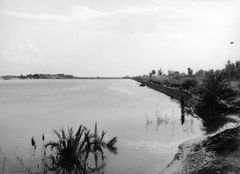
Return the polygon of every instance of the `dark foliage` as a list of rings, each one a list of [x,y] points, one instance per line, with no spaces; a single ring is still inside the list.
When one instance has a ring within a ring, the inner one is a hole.
[[[224,75],[227,80],[232,81],[240,80],[240,61],[236,61],[235,63],[230,63],[232,62],[228,61],[225,67],[224,71]]]
[[[183,89],[188,90],[191,88],[192,88],[196,87],[198,83],[196,79],[192,78],[189,78],[185,80],[182,82],[182,87]]]
[[[200,98],[201,96],[201,98],[200,102],[196,105],[195,110],[196,114],[200,116],[203,120],[203,124],[207,127],[214,127],[213,125],[221,122],[221,119],[224,123],[225,118],[223,118],[226,113],[231,112],[231,104],[229,103],[229,99],[233,98],[236,94],[231,88],[229,88],[228,84],[225,78],[224,79],[223,71],[214,71],[212,70],[208,72],[207,71],[206,78],[203,83],[199,90],[201,93]]]
[[[81,125],[75,135],[72,128],[71,128],[66,131],[62,128],[59,132],[55,130],[53,131],[57,136],[58,140],[50,142],[45,145],[46,148],[50,147],[51,154],[47,157],[49,162],[48,165],[49,170],[54,171],[57,173],[75,174],[81,174],[90,173],[96,171],[100,169],[104,166],[103,162],[104,158],[104,148],[115,154],[117,153],[117,149],[115,146],[117,140],[116,136],[109,141],[107,143],[104,139],[106,132],[102,131],[101,137],[98,135],[97,128],[97,124],[95,124],[95,129],[93,134],[85,127]],[[91,156],[94,156],[95,167],[89,166],[88,162],[92,159]]]

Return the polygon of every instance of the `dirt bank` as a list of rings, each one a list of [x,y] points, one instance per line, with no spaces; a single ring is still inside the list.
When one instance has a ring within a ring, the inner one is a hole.
[[[176,174],[180,173],[197,173],[204,174],[209,173],[207,174],[227,173],[236,174],[240,173],[240,126],[236,126],[236,127],[229,129],[223,131],[217,134],[213,135],[209,135],[208,137],[195,139],[186,142],[180,145],[178,153],[175,156],[173,160],[160,174],[168,174],[172,173]]]
[[[140,80],[141,79],[133,79],[142,84],[144,84],[148,87],[155,90],[165,94],[178,101],[182,100],[181,99],[181,95],[184,99],[185,103],[186,106],[190,107],[194,106],[197,102],[198,101],[198,97],[184,90],[181,90],[174,88],[169,87],[164,85],[160,85],[152,82]]]

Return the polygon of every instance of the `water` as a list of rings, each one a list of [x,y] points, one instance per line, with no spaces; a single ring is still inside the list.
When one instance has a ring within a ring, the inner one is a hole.
[[[16,153],[26,159],[29,157],[31,147],[30,140],[33,135],[37,142],[37,149],[41,146],[41,135],[44,133],[47,140],[51,140],[55,138],[51,130],[62,127],[73,126],[76,130],[81,123],[92,130],[96,121],[100,130],[103,129],[107,132],[107,139],[117,135],[118,139],[117,145],[118,149],[118,155],[108,154],[107,165],[105,169],[105,174],[155,174],[163,169],[173,158],[179,144],[189,139],[202,135],[199,121],[188,116],[183,126],[181,123],[181,112],[178,104],[167,96],[163,94],[144,87],[139,87],[137,82],[130,80],[13,80],[9,81],[0,81],[0,109],[1,113],[0,118],[0,166],[2,165],[3,157],[7,158],[8,171],[13,172],[16,165]],[[163,121],[157,123],[157,116]]]

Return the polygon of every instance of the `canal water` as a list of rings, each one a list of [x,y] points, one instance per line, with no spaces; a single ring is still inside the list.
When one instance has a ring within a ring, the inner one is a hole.
[[[17,157],[21,157],[26,165],[30,165],[32,157],[31,146],[31,136],[36,140],[37,147],[36,151],[40,151],[42,134],[44,133],[46,141],[57,139],[51,130],[71,126],[76,130],[81,123],[89,128],[94,129],[94,124],[97,123],[99,131],[103,130],[107,131],[106,140],[116,136],[118,137],[117,148],[118,146],[118,155],[107,154],[107,164],[102,173],[107,174],[155,174],[162,170],[173,158],[179,144],[185,141],[203,134],[200,121],[187,115],[183,126],[181,123],[181,111],[178,104],[167,96],[146,87],[139,87],[138,83],[132,80],[12,80],[6,81],[0,80],[0,162],[1,170],[4,165],[4,173],[18,173],[22,170]]]

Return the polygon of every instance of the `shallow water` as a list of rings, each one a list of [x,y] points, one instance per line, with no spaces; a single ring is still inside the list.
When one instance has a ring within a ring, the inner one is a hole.
[[[16,154],[27,160],[30,155],[31,146],[30,140],[33,135],[37,142],[37,150],[41,145],[41,137],[44,132],[47,141],[55,138],[51,130],[63,127],[72,126],[76,129],[81,124],[93,129],[96,122],[98,123],[99,130],[104,129],[107,133],[107,138],[118,136],[118,155],[108,154],[107,165],[105,169],[105,174],[155,174],[165,167],[172,159],[177,150],[178,145],[188,139],[199,136],[203,134],[200,128],[200,122],[187,115],[184,125],[181,125],[181,112],[178,104],[165,95],[145,87],[139,87],[137,82],[130,80],[12,80],[8,81],[0,81],[0,109],[1,113],[0,118],[0,161],[0,166],[2,166],[3,157],[7,158],[5,171],[18,172],[12,169],[16,167]],[[161,118],[162,122],[157,122],[157,117]]]

